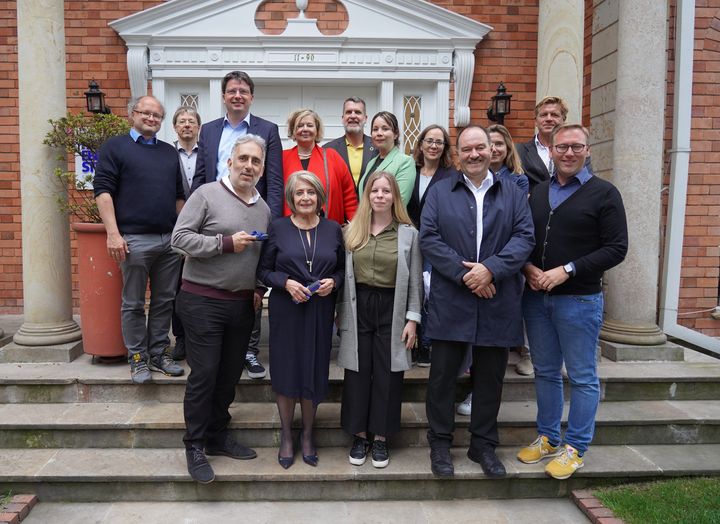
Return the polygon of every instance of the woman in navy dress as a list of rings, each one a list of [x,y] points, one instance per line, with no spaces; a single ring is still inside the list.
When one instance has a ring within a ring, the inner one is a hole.
[[[272,289],[269,300],[269,333],[271,384],[275,393],[281,424],[281,441],[277,460],[287,470],[294,461],[292,425],[296,401],[301,403],[302,419],[301,447],[304,462],[316,467],[318,459],[313,442],[313,425],[317,406],[326,396],[327,392],[336,292],[343,282],[345,261],[342,232],[339,223],[320,217],[326,199],[323,187],[319,179],[310,171],[298,171],[290,176],[286,184],[285,195],[292,214],[273,221],[268,232],[269,237],[263,249],[258,269],[258,278]],[[317,281],[319,287],[310,286]]]

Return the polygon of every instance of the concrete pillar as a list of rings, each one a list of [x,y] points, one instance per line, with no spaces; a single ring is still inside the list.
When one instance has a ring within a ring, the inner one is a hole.
[[[618,3],[618,38],[616,94],[612,181],[622,194],[626,210],[629,230],[629,250],[625,261],[606,275],[607,286],[605,320],[601,333],[603,353],[623,359],[670,358],[677,347],[672,347],[668,355],[659,355],[668,348],[654,350],[643,346],[662,345],[667,339],[657,325],[657,308],[660,248],[661,196],[663,165],[663,142],[665,127],[665,99],[667,28],[667,3],[654,0],[624,0]]]
[[[573,0],[540,0],[539,7],[536,101],[546,96],[559,96],[567,102],[569,109],[567,122],[580,122],[582,113],[584,33],[584,2]]]
[[[5,360],[70,360],[79,348],[77,342],[81,337],[80,327],[72,320],[72,299],[68,219],[58,206],[57,197],[63,194],[62,186],[53,173],[57,163],[57,152],[44,145],[43,140],[50,127],[46,120],[63,116],[66,110],[66,79],[64,33],[64,0],[24,0],[17,3],[20,165],[21,180],[24,322],[14,337],[14,343],[3,348]]]

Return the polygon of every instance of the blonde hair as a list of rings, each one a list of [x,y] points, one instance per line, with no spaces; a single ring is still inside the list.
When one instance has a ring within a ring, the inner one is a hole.
[[[561,114],[563,122],[566,120],[569,109],[566,103],[562,98],[554,96],[546,96],[537,103],[534,109],[534,116],[537,117],[541,109],[545,105],[554,104],[560,107]]]
[[[285,196],[288,206],[293,214],[297,212],[294,201],[294,195],[298,182],[304,182],[311,186],[315,191],[317,196],[316,213],[319,215],[326,201],[326,194],[321,182],[315,174],[309,171],[303,170],[292,173],[285,184]]]
[[[307,116],[312,116],[316,127],[316,133],[315,142],[318,143],[323,139],[324,133],[324,128],[319,115],[311,109],[298,109],[290,114],[287,121],[287,130],[288,138],[294,139],[296,127],[301,120]]]
[[[365,188],[360,198],[359,206],[353,219],[345,229],[345,246],[347,250],[352,252],[362,248],[368,243],[370,236],[370,231],[372,215],[372,208],[370,202],[370,194],[373,185],[378,179],[383,178],[387,180],[390,186],[393,196],[393,202],[391,210],[393,220],[399,224],[412,224],[405,206],[400,197],[400,189],[394,176],[387,172],[382,171],[372,173],[368,178]]]
[[[495,124],[487,127],[488,134],[493,133],[498,133],[503,137],[507,150],[507,154],[504,163],[509,169],[511,173],[518,174],[524,174],[524,171],[522,167],[521,160],[508,129],[504,125]]]

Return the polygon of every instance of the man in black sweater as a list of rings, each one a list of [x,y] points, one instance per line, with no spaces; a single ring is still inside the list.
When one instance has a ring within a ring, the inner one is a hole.
[[[575,124],[563,124],[552,132],[551,153],[555,170],[550,179],[537,185],[529,197],[535,232],[535,248],[524,270],[527,281],[523,302],[523,312],[535,373],[538,438],[518,453],[517,458],[523,463],[535,463],[547,457],[557,457],[544,468],[546,473],[556,479],[566,479],[584,465],[583,456],[593,438],[595,417],[600,396],[596,351],[603,313],[602,280],[603,273],[623,261],[628,247],[627,225],[622,199],[617,189],[610,183],[591,174],[585,164],[589,151],[587,129]],[[568,425],[563,439],[560,434],[563,405],[563,382],[561,372],[563,361],[566,367],[571,389]]]
[[[128,350],[132,382],[141,384],[151,381],[150,370],[174,376],[183,375],[184,369],[172,360],[166,351],[169,345],[169,333],[173,304],[180,268],[180,256],[172,251],[170,244],[171,235],[178,213],[184,202],[182,174],[177,152],[173,146],[157,139],[156,135],[164,117],[164,109],[158,100],[151,96],[143,96],[130,103],[128,109],[132,127],[129,134],[110,138],[100,147],[94,182],[94,193],[99,212],[106,229],[108,253],[120,266],[123,276],[121,322],[124,342]],[[145,294],[149,278],[151,297],[147,323],[145,316]]]

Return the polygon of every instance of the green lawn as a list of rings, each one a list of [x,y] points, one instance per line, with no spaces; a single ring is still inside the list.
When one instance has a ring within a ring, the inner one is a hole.
[[[594,494],[607,507],[613,510],[616,516],[622,519],[628,524],[664,524],[668,523],[687,524],[720,524],[720,477],[714,478],[680,478],[650,483],[618,486],[599,489]]]

